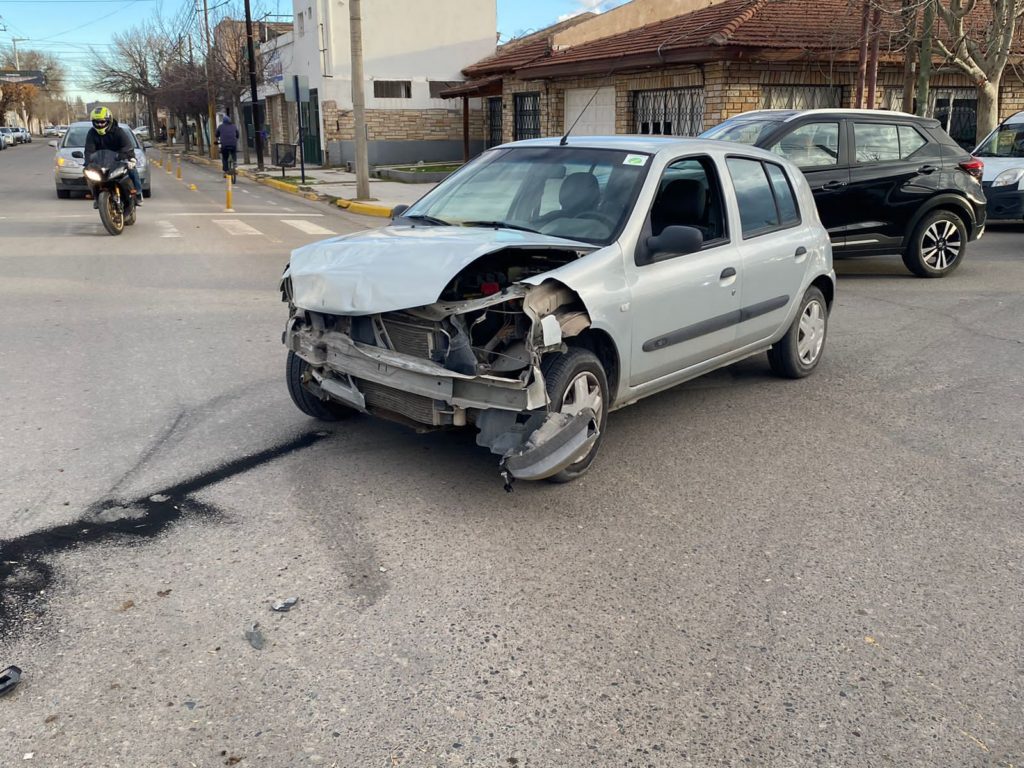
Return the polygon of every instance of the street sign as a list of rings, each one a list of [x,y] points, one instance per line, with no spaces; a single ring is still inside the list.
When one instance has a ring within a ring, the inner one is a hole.
[[[310,94],[309,81],[307,76],[299,75],[288,75],[284,79],[285,98],[286,102],[308,102],[310,98]],[[298,98],[296,94],[296,83],[298,87]]]
[[[28,84],[36,86],[45,87],[47,83],[46,75],[42,71],[34,70],[0,70],[0,83],[20,84],[18,85]]]

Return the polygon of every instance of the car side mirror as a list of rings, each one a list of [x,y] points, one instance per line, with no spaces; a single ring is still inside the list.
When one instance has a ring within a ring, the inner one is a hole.
[[[77,150],[76,150],[71,153],[73,158],[84,158],[84,154],[83,151]]]
[[[410,206],[405,204],[395,205],[392,210],[391,215],[392,219],[400,217]]]
[[[48,142],[48,145],[53,148],[57,148],[58,144],[59,143],[55,140]]]
[[[659,235],[648,237],[645,242],[646,248],[646,258],[644,263],[653,263],[670,258],[696,252],[700,250],[704,242],[703,235],[700,230],[689,226],[673,225],[665,227]]]

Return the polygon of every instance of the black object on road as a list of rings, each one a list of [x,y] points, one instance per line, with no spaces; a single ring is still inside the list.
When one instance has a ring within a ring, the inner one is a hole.
[[[11,666],[0,672],[0,697],[9,693],[21,682],[22,670],[16,666]]]

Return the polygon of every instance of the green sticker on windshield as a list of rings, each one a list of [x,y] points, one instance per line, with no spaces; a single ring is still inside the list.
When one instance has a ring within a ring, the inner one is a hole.
[[[623,163],[624,165],[639,166],[644,166],[647,161],[647,156],[638,154],[630,154],[625,157]]]

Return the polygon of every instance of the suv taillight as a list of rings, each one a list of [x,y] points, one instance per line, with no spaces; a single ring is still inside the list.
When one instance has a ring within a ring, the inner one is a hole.
[[[980,181],[982,178],[984,166],[983,161],[973,156],[970,160],[963,161],[959,163],[959,167],[966,172]]]

